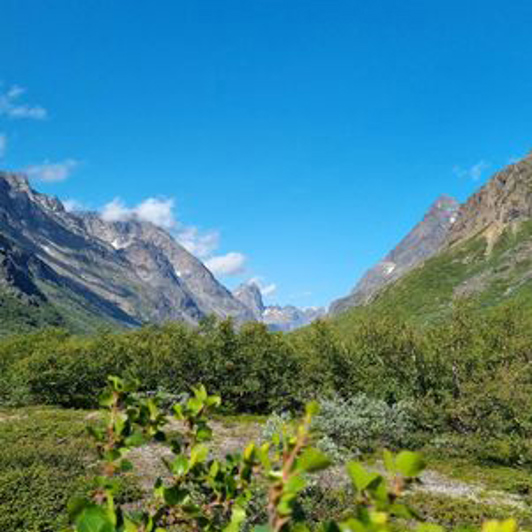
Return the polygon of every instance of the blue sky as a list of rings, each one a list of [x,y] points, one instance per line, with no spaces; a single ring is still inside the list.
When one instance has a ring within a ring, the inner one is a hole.
[[[367,267],[379,259],[419,220],[432,201],[443,192],[464,200],[493,172],[532,149],[532,38],[530,30],[531,1],[391,1],[359,2],[352,0],[160,0],[153,2],[130,0],[0,0],[2,27],[0,38],[0,167],[28,170],[39,190],[106,212],[109,217],[142,215],[166,225],[204,257],[228,286],[258,276],[273,302],[320,306],[347,292]]]

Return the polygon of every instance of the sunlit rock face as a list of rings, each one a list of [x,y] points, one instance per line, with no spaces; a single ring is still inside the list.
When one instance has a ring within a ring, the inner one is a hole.
[[[219,283],[205,266],[174,239],[170,233],[148,222],[136,220],[110,222],[102,220],[97,213],[68,212],[58,199],[35,192],[24,176],[14,173],[0,172],[0,235],[21,253],[29,254],[33,262],[43,266],[26,272],[30,281],[36,284],[44,297],[66,312],[73,310],[83,316],[93,316],[128,326],[151,322],[157,323],[174,320],[196,323],[203,317],[213,314],[221,318],[232,317],[238,322],[254,319],[252,312]],[[39,277],[45,269],[47,273],[46,278]],[[9,244],[3,248],[9,253]]]

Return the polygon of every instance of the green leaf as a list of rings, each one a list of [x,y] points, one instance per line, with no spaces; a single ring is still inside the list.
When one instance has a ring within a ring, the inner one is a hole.
[[[203,407],[204,406],[202,401],[196,397],[189,399],[188,403],[187,401],[187,406],[190,411],[195,415],[197,415]]]
[[[197,463],[204,462],[207,458],[209,452],[209,448],[204,445],[200,444],[195,446],[191,449],[190,456],[190,467],[193,467]]]
[[[85,498],[80,497],[72,498],[68,504],[68,513],[70,520],[74,521],[84,510],[95,505],[91,501]]]
[[[201,385],[197,388],[193,388],[193,391],[196,398],[203,403],[204,402],[205,402],[208,396],[207,392],[204,386],[202,385]]]
[[[418,476],[422,472],[426,465],[422,457],[419,453],[415,453],[410,451],[403,451],[396,457],[396,466],[399,473],[405,477],[411,478]]]
[[[82,512],[76,521],[76,532],[116,532],[111,518],[105,510],[98,506],[93,505]]]
[[[347,470],[350,477],[354,486],[360,491],[366,490],[372,483],[381,477],[377,474],[372,472],[367,471],[360,463],[356,462],[352,462],[347,465]]]
[[[241,506],[235,505],[232,510],[231,519],[228,525],[224,528],[224,532],[239,532],[241,525],[245,520],[246,516],[246,512]]]
[[[253,532],[271,532],[272,529],[271,528],[268,524],[261,524],[263,525],[258,525],[253,528]]]
[[[141,432],[137,431],[132,434],[132,435],[125,439],[125,442],[126,446],[131,447],[137,447],[142,445],[146,442],[144,436]]]
[[[180,455],[175,458],[171,464],[171,470],[173,474],[179,477],[183,475],[187,472],[189,464],[187,457],[183,455]]]
[[[183,504],[188,501],[189,496],[189,492],[185,489],[180,488],[176,486],[164,489],[163,496],[166,503],[171,506],[179,505]]]
[[[331,462],[329,458],[321,451],[315,448],[308,448],[303,451],[297,462],[297,466],[302,470],[308,472],[314,472],[319,471],[325,469],[330,466]]]
[[[395,474],[395,463],[393,454],[388,450],[386,448],[383,452],[383,457],[384,463],[386,470],[390,473]]]
[[[297,493],[301,491],[306,487],[307,483],[305,479],[300,475],[295,475],[290,478],[286,484],[285,489],[288,492]]]
[[[198,442],[207,441],[211,440],[212,438],[212,431],[208,426],[199,427],[196,433],[196,438]]]
[[[100,395],[99,400],[99,405],[103,407],[109,407],[113,404],[114,400],[114,396],[113,392],[109,390],[106,390]]]
[[[131,461],[123,459],[120,463],[120,470],[123,472],[127,472],[133,470],[134,467]]]
[[[514,519],[508,519],[504,521],[491,520],[484,523],[482,527],[482,532],[516,532],[518,528],[517,523]]]
[[[340,528],[341,532],[366,532],[367,530],[366,526],[358,520],[353,518],[350,518],[344,522],[340,523]]]

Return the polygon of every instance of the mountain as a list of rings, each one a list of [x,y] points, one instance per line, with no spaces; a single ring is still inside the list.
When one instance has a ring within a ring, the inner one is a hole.
[[[259,286],[252,282],[240,285],[233,291],[233,295],[249,308],[253,313],[256,320],[265,323],[270,330],[281,331],[290,331],[309,324],[316,319],[324,315],[326,311],[322,308],[314,307],[303,309],[290,305],[286,306],[273,305],[265,306]]]
[[[368,307],[374,311],[385,311],[403,315],[410,319],[427,322],[436,320],[450,311],[452,302],[467,296],[475,308],[485,309],[512,301],[521,308],[532,308],[532,153],[522,160],[505,168],[496,174],[457,211],[455,222],[450,228],[443,244],[437,253],[376,294]]]
[[[24,176],[12,173],[0,172],[0,231],[4,268],[0,273],[0,294],[11,301],[14,297],[18,304],[39,306],[49,308],[59,322],[77,330],[93,330],[105,324],[125,326],[135,326],[143,323],[179,320],[194,323],[211,313],[222,318],[232,316],[239,322],[254,319],[251,311],[218,282],[206,267],[177,242],[169,233],[151,223],[134,219],[122,222],[106,222],[94,213],[68,213],[59,200],[39,193],[32,189]]]
[[[417,224],[399,244],[380,261],[364,274],[348,296],[333,302],[330,307],[330,314],[336,315],[354,306],[367,304],[382,288],[398,279],[428,258],[436,254],[443,246],[458,215],[459,202],[450,196],[442,195],[433,203],[421,222]]]
[[[256,283],[250,282],[252,283],[244,283],[237,287],[233,292],[234,297],[244,304],[252,312],[255,319],[260,321],[262,320],[262,316],[265,310],[265,307],[260,289]]]
[[[291,331],[303,327],[324,316],[326,313],[325,309],[321,307],[311,307],[302,309],[291,305],[283,306],[274,305],[266,307],[263,314],[262,321],[267,324],[271,330],[280,331]]]

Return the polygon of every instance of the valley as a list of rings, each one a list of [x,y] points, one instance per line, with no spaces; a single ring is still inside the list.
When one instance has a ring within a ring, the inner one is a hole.
[[[429,465],[416,482],[405,484],[404,500],[419,512],[417,517],[447,529],[476,529],[487,519],[501,519],[512,514],[522,527],[531,526],[532,404],[532,155],[501,170],[464,204],[442,195],[408,235],[358,282],[350,295],[333,303],[329,310],[264,304],[260,287],[249,281],[230,291],[167,231],[144,220],[105,221],[96,213],[68,213],[60,201],[35,191],[21,175],[0,173],[0,377],[0,528],[13,531],[56,530],[68,525],[67,507],[73,496],[90,494],[99,467],[85,427],[104,423],[107,417],[97,411],[111,375],[135,380],[138,393],[132,401],[152,400],[185,405],[191,389],[200,383],[223,401],[212,423],[211,455],[217,459],[242,449],[250,440],[263,444],[280,430],[292,431],[310,400],[322,405],[312,424],[313,445],[331,458],[332,467],[301,491],[298,509],[313,526],[329,517],[340,520],[350,509],[352,492],[342,467],[357,459],[373,475],[388,475],[382,449],[424,456]],[[127,509],[141,509],[157,476],[172,482],[161,460],[169,450],[147,440],[130,451],[132,473],[117,474],[116,499]],[[252,527],[264,517],[259,510],[266,493],[260,482],[254,489],[245,526]],[[171,421],[165,428],[173,434],[188,430],[186,423]],[[8,511],[19,500],[24,512]]]

